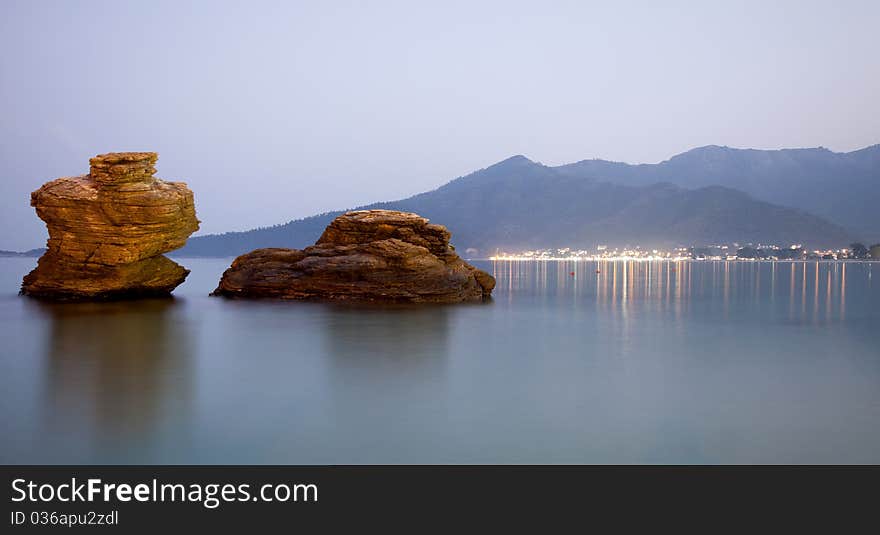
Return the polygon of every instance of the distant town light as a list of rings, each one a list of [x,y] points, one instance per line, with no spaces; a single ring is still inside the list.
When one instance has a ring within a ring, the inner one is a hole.
[[[741,247],[718,244],[706,247],[677,247],[667,251],[658,249],[644,250],[639,246],[609,249],[607,245],[598,245],[595,251],[565,247],[548,249],[540,249],[511,253],[499,251],[488,260],[513,261],[620,261],[680,261],[687,260],[710,261],[799,261],[807,259],[814,260],[842,260],[849,259],[848,249],[803,251],[802,244],[794,244],[784,247],[769,244],[763,245]]]

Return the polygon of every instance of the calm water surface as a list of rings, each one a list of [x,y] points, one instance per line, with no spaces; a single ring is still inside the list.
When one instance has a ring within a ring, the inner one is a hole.
[[[880,263],[478,263],[499,279],[493,302],[477,305],[412,307],[349,307],[307,303],[241,302],[207,297],[230,260],[183,259],[192,274],[173,299],[118,303],[49,305],[16,296],[21,278],[35,263],[33,259],[0,259],[0,418],[2,463],[879,463],[880,452]]]

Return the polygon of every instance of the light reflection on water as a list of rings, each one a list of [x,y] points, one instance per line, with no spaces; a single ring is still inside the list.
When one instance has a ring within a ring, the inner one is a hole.
[[[846,271],[856,269],[870,290],[873,262],[743,262],[637,261],[615,260],[611,261],[492,261],[492,273],[505,287],[504,297],[510,302],[520,293],[532,293],[540,297],[551,296],[562,297],[568,294],[579,299],[592,299],[598,309],[619,313],[625,319],[629,307],[636,303],[659,310],[671,310],[679,319],[694,300],[719,300],[723,314],[730,314],[730,305],[740,308],[776,306],[779,299],[787,299],[789,319],[801,319],[808,311],[813,324],[846,320]],[[783,276],[788,278],[788,288],[781,287]]]
[[[0,334],[4,340],[0,370],[2,442],[0,461],[7,463],[264,463],[527,462],[531,463],[880,462],[880,318],[877,287],[871,274],[880,264],[823,262],[486,262],[479,265],[496,275],[498,284],[493,301],[477,305],[409,307],[342,306],[302,303],[229,301],[206,297],[230,260],[184,259],[192,274],[173,299],[110,303],[48,304],[14,296],[21,277],[34,263],[28,259],[1,259],[0,270]]]

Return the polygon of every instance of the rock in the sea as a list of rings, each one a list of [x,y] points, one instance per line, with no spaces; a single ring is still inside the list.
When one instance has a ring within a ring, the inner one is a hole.
[[[192,193],[183,182],[167,182],[154,177],[157,154],[152,152],[128,152],[99,155],[90,160],[90,173],[84,176],[59,178],[45,184],[31,195],[31,204],[48,228],[47,252],[39,259],[37,268],[23,278],[22,294],[40,297],[63,299],[98,299],[168,294],[185,279],[189,271],[161,254],[184,246],[187,237],[199,228]]]
[[[306,300],[420,302],[444,303],[480,300],[489,297],[496,283],[492,276],[464,262],[449,244],[450,233],[445,227],[433,224],[417,214],[386,210],[367,210],[349,212],[335,219],[326,229],[315,245],[302,250],[275,248],[259,249],[238,257],[226,271],[213,295],[253,298],[263,297]]]

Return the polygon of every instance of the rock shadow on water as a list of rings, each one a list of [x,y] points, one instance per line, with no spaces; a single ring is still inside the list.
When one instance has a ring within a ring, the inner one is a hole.
[[[387,443],[401,444],[419,440],[419,422],[442,417],[449,385],[451,356],[454,351],[452,328],[455,314],[460,313],[462,305],[327,305],[329,315],[322,324],[325,391],[329,393],[326,418],[340,436],[331,446],[337,455],[353,458],[373,455]]]
[[[145,441],[161,426],[187,416],[191,402],[193,375],[193,344],[191,328],[183,319],[182,302],[171,297],[136,301],[80,302],[53,303],[42,301],[30,302],[47,320],[50,327],[45,356],[45,385],[43,406],[52,413],[46,420],[51,429],[74,435],[84,434],[83,439],[106,445]]]
[[[320,304],[328,312],[326,320],[323,324],[324,345],[329,363],[333,370],[344,375],[348,373],[406,376],[412,373],[419,376],[443,371],[450,350],[449,343],[452,316],[460,307],[486,306],[482,303],[450,305],[446,304],[366,303]]]

